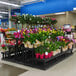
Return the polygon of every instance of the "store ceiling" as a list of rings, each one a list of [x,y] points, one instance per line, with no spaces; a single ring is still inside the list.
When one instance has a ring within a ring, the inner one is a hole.
[[[2,4],[1,1],[4,2],[15,4],[20,5],[20,4],[22,0],[0,0],[0,12],[8,12],[8,11],[9,8],[13,9],[17,7],[15,7],[10,5]],[[3,18],[7,18],[8,16],[8,15],[1,13],[0,14],[1,16],[2,14]]]
[[[19,7],[13,7],[15,6],[8,5],[1,3],[1,2],[5,2],[13,4],[20,5],[22,4],[31,2],[36,1],[43,1],[41,0],[0,0],[0,8],[0,12],[8,12],[8,9],[11,8],[12,9],[17,8]],[[9,17],[7,15],[0,13],[0,15],[2,15],[4,17]]]
[[[1,1],[11,3],[20,5],[20,1],[22,0],[0,0]],[[9,7],[13,8],[15,7],[10,6],[0,3],[0,10],[4,10],[3,9],[5,10],[11,8]]]

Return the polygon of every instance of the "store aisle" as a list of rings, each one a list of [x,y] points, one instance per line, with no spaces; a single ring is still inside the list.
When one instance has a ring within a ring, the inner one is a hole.
[[[18,75],[23,73],[27,71],[16,67],[15,67],[4,64],[0,64],[0,76],[18,76]]]
[[[10,62],[4,61],[2,61],[2,64],[0,66],[0,76],[76,76],[76,51],[74,54],[62,61],[52,67],[47,70],[42,70],[30,67],[18,64]],[[4,65],[7,64],[11,65],[13,66]],[[27,68],[28,71],[26,71]],[[21,68],[23,69],[18,69]],[[18,67],[20,68],[17,68]],[[24,69],[26,70],[23,70]]]
[[[35,68],[35,70],[31,70],[19,76],[76,76],[76,52],[71,56],[69,57],[57,64],[45,71],[40,70],[36,70]]]

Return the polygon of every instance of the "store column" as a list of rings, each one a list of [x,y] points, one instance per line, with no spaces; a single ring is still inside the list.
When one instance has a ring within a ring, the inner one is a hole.
[[[69,12],[67,10],[66,15],[66,24],[69,24]]]
[[[10,17],[11,19],[11,9],[9,7],[9,28],[13,27],[11,25]]]

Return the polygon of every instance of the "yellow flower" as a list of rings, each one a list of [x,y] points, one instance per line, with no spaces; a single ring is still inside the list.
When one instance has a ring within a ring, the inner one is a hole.
[[[41,30],[41,28],[38,29]]]
[[[32,29],[29,30],[32,31]]]
[[[25,34],[25,32],[22,33]]]
[[[65,39],[62,40],[65,41]]]
[[[41,34],[41,31],[39,31],[39,34]]]
[[[43,32],[45,32],[44,29]]]

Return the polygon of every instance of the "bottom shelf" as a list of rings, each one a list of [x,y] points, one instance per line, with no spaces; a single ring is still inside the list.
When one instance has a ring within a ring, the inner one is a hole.
[[[36,68],[40,69],[45,70],[51,67],[61,61],[65,59],[66,58],[67,58],[73,54],[72,51],[73,50],[67,50],[67,51],[60,54],[52,58],[48,59],[40,60],[41,59],[31,58],[26,58],[28,59],[22,58],[24,57],[20,55],[20,56],[16,58],[17,57],[13,56],[9,58],[3,58],[3,60],[4,60],[16,63],[28,66],[35,68]]]

